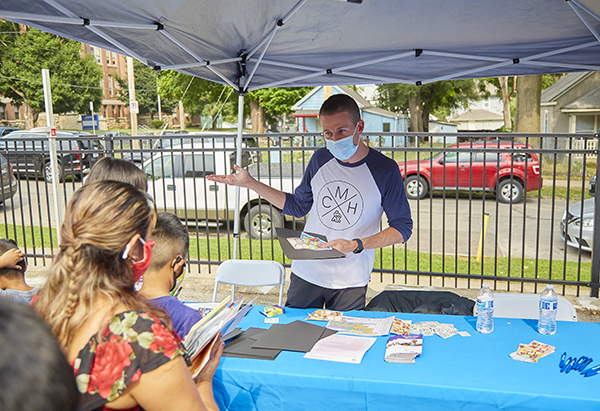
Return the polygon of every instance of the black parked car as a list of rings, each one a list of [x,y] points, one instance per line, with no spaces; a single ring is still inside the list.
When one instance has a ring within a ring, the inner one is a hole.
[[[21,131],[21,129],[15,127],[5,126],[0,126],[0,137],[4,137],[4,136],[9,134],[12,132],[17,131]]]
[[[52,168],[50,164],[50,153],[47,133],[24,131],[15,131],[0,140],[0,151],[8,160],[12,164],[17,177],[22,177],[28,174],[36,176],[41,176],[48,182],[52,182]],[[100,157],[104,155],[103,146],[96,136],[82,132],[56,131],[58,169],[59,181],[63,181],[66,176],[82,177]]]
[[[4,156],[0,155],[0,186],[1,190],[0,195],[0,204],[2,204],[7,200],[11,198],[15,195],[17,191],[18,183],[16,179],[13,174],[13,170],[11,165]]]

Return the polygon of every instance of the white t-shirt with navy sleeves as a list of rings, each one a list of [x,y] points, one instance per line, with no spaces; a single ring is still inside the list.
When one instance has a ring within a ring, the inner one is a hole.
[[[326,148],[321,148],[314,153],[307,168],[302,181],[293,194],[287,193],[283,213],[291,216],[302,217],[309,213],[304,231],[326,235],[327,240],[363,238],[376,234],[380,231],[380,222],[384,211],[388,220],[388,225],[399,231],[405,242],[411,236],[413,224],[409,205],[405,193],[402,179],[397,162],[370,148],[368,155],[359,162],[351,164],[342,162],[334,158]],[[359,254],[347,253],[346,258],[327,260],[296,260],[292,262],[292,272],[306,281],[325,288],[336,289],[365,286],[368,282],[373,268],[375,253],[375,249],[368,249]]]

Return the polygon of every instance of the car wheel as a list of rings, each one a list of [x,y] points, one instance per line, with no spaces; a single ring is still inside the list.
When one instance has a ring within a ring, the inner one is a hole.
[[[511,202],[516,203],[520,202],[523,198],[523,187],[520,182],[515,180],[505,179],[500,182],[497,189],[497,198],[499,202],[505,203],[509,203]]]
[[[424,198],[428,191],[428,183],[424,177],[415,175],[410,175],[412,176],[408,176],[405,182],[405,189],[407,198],[412,199],[420,199]]]
[[[51,165],[51,162],[47,161],[49,162],[46,162],[42,171],[45,181],[52,184],[53,172]],[[58,180],[57,180],[59,183],[63,181],[63,172],[61,164],[59,163],[58,165],[57,163]]]
[[[255,239],[266,238],[268,239],[277,237],[275,230],[276,227],[283,227],[283,218],[280,212],[270,205],[266,204],[253,206],[246,216],[244,222],[244,227],[250,238]]]

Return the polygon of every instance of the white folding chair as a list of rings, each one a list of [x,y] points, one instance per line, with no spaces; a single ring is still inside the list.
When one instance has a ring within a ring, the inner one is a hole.
[[[281,306],[285,281],[285,271],[283,265],[275,261],[253,260],[227,260],[219,265],[216,274],[214,291],[212,302],[216,301],[218,287],[219,283],[228,284],[232,285],[231,291],[232,297],[232,302],[235,298],[235,285],[248,286],[272,286],[279,285],[279,300],[278,304]]]
[[[494,293],[494,317],[503,318],[539,319],[539,306],[540,294],[514,293]],[[558,296],[558,302],[557,321],[578,321],[577,312],[569,300],[561,296]],[[475,317],[477,314],[477,305],[475,304],[473,310]]]

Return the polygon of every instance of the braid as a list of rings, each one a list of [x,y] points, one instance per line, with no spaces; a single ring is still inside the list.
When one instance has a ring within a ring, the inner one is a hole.
[[[144,236],[153,229],[156,216],[154,206],[146,194],[129,185],[112,181],[98,181],[85,185],[76,191],[65,212],[65,219],[61,229],[61,241],[60,249],[51,267],[46,285],[41,289],[35,306],[40,316],[47,322],[66,353],[69,351],[72,342],[81,327],[93,314],[92,306],[100,295],[116,306],[120,303],[131,309],[139,309],[153,313],[170,327],[170,320],[167,314],[150,305],[147,300],[134,292],[133,287],[134,276],[130,264],[121,258],[126,244],[137,234]]]

